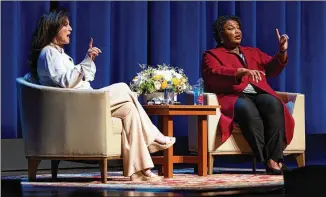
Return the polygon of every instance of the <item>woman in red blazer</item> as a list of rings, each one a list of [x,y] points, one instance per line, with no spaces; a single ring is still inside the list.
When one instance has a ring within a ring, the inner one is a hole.
[[[204,80],[205,91],[216,93],[221,109],[221,117],[219,121],[219,128],[222,133],[222,141],[226,141],[235,125],[238,124],[250,146],[257,160],[264,163],[268,174],[282,174],[282,171],[289,169],[283,164],[283,148],[292,141],[294,126],[294,120],[288,110],[272,88],[267,84],[266,77],[278,76],[288,62],[287,50],[289,37],[285,34],[281,36],[276,28],[276,40],[279,46],[279,50],[274,57],[269,56],[257,48],[249,47],[245,47],[240,45],[242,39],[241,24],[239,18],[232,16],[223,16],[213,23],[214,37],[218,44],[216,48],[204,52],[202,63],[202,76]]]

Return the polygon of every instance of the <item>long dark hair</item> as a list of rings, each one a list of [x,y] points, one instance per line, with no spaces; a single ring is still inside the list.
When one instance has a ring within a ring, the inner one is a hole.
[[[53,11],[49,13],[45,14],[42,15],[38,21],[36,29],[34,31],[32,38],[31,44],[31,48],[29,60],[29,64],[31,69],[31,72],[34,78],[37,79],[37,61],[40,53],[43,48],[48,45],[52,41],[66,21],[69,17],[67,11],[61,10],[63,11]]]

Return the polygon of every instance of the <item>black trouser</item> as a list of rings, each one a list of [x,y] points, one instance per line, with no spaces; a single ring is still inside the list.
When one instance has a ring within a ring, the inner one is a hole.
[[[285,128],[283,106],[280,100],[273,96],[266,93],[259,93],[257,94],[244,94],[238,98],[235,105],[235,109],[234,120],[238,123],[241,130],[245,138],[248,142],[257,160],[261,162],[265,162],[269,159],[273,159],[274,161],[278,162],[283,160],[283,151],[285,135]]]

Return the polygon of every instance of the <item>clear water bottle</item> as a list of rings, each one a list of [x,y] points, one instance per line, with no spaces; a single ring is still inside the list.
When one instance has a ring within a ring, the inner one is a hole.
[[[204,90],[203,79],[201,78],[197,81],[196,85],[193,86],[194,96],[194,105],[204,105]]]
[[[169,81],[167,82],[167,86],[164,91],[164,103],[167,104],[174,104],[174,92],[173,88],[172,83],[173,82]]]

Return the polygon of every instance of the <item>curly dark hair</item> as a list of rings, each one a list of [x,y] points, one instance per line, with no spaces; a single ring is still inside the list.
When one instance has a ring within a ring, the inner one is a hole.
[[[28,62],[31,70],[31,72],[34,78],[37,79],[37,61],[40,53],[43,48],[51,42],[65,23],[69,17],[68,12],[64,10],[60,10],[62,11],[53,11],[49,13],[45,14],[42,15],[38,21],[37,26],[35,29],[32,37],[30,54]]]
[[[213,26],[213,35],[218,45],[222,45],[220,35],[222,35],[224,28],[225,23],[230,20],[236,21],[241,29],[241,22],[239,18],[240,17],[234,16],[221,16],[215,21],[214,22],[212,26]]]

